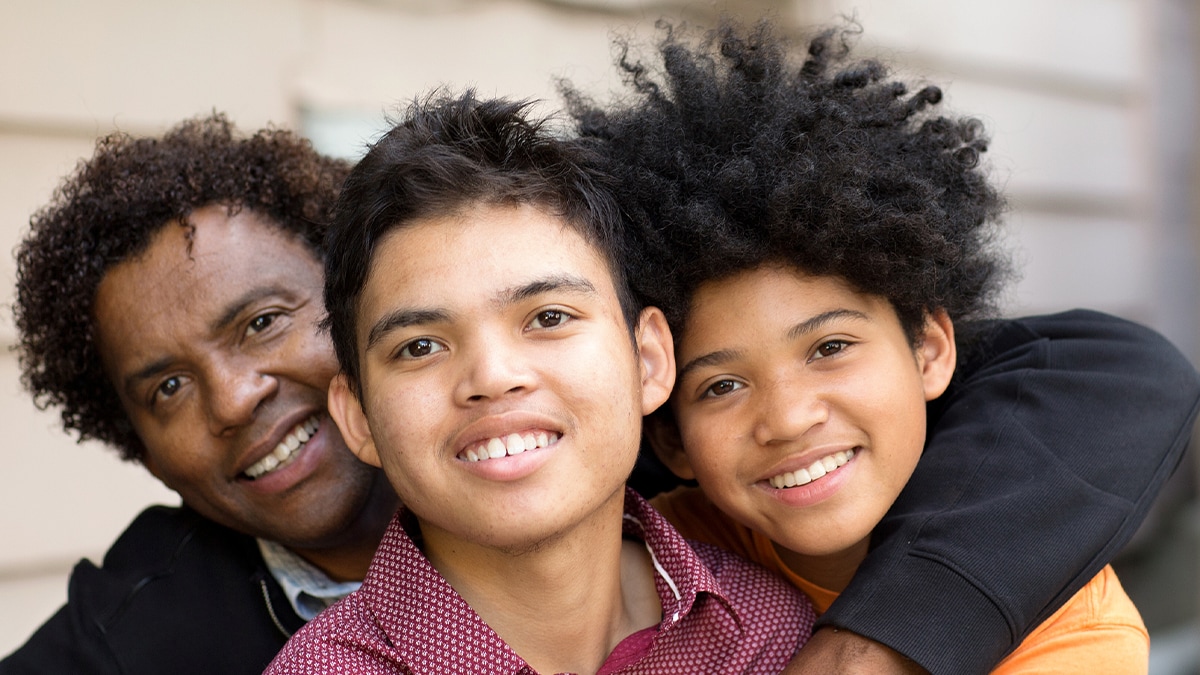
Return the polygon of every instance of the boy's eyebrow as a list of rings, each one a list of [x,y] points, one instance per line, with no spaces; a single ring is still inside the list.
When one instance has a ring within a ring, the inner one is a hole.
[[[596,294],[595,285],[586,279],[575,275],[561,274],[541,278],[510,288],[504,289],[495,294],[495,304],[501,306],[511,305],[546,292],[562,290],[585,294]],[[450,311],[443,309],[419,309],[403,308],[394,311],[380,318],[372,327],[368,335],[366,349],[370,350],[390,332],[399,328],[448,321],[454,316]]]
[[[690,371],[700,367],[718,365],[728,362],[737,358],[744,353],[742,350],[718,350],[695,358],[689,361],[679,369],[676,377],[677,381],[682,381]]]
[[[534,280],[516,287],[504,290],[497,294],[497,304],[502,305],[514,304],[540,294],[552,291],[561,290],[570,291],[583,294],[596,294],[596,287],[585,278],[571,274],[557,274]]]
[[[820,329],[823,326],[837,319],[856,319],[870,321],[870,317],[860,311],[848,309],[836,309],[821,313],[793,326],[788,332],[788,339],[795,339]],[[712,352],[697,357],[689,361],[678,370],[677,380],[682,381],[689,371],[705,366],[713,366],[728,362],[737,358],[745,353],[741,350],[726,349]]]
[[[824,312],[808,319],[792,327],[788,333],[788,338],[794,339],[812,332],[837,319],[856,319],[870,321],[870,317],[860,311],[842,308]]]
[[[451,316],[450,312],[439,309],[400,309],[384,315],[373,325],[368,335],[366,350],[370,350],[390,332],[397,329],[415,325],[420,325],[449,320]]]

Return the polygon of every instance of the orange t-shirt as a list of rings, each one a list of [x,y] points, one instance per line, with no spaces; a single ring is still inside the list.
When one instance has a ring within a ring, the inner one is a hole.
[[[1021,644],[992,671],[993,675],[1014,675],[1018,673],[1105,673],[1139,674],[1148,672],[1149,637],[1137,609],[1122,588],[1111,566],[1106,567],[1052,615],[1029,634]],[[838,596],[837,592],[822,588],[797,575],[785,566],[770,539],[734,521],[718,509],[696,488],[680,488],[651,500],[652,505],[671,521],[685,538],[714,544],[760,564],[783,577],[810,597],[818,614],[824,613]]]

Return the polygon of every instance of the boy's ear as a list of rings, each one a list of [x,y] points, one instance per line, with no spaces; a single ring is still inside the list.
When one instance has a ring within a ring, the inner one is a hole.
[[[919,366],[921,370],[926,401],[930,401],[940,396],[948,386],[955,370],[957,357],[953,323],[944,310],[939,309],[931,313],[927,313],[921,341],[916,350]]]
[[[645,417],[643,424],[644,432],[649,443],[659,460],[677,476],[683,479],[695,479],[695,474],[684,451],[679,431],[673,415],[667,410],[663,410]]]
[[[675,363],[673,343],[671,333],[663,312],[655,307],[647,307],[640,313],[636,335],[636,341],[640,363],[642,398],[642,414],[647,415],[666,402],[670,395],[675,381]]]
[[[339,372],[330,383],[327,398],[329,412],[349,449],[363,462],[378,467],[382,466],[364,413],[358,398],[345,375]]]

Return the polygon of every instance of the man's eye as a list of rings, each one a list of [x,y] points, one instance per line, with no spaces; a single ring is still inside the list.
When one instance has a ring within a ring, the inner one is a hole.
[[[169,398],[179,391],[182,383],[179,377],[169,377],[160,384],[155,391],[155,400]]]
[[[818,346],[812,358],[819,359],[833,356],[841,352],[848,347],[850,343],[844,340],[830,340]]]
[[[713,384],[706,389],[703,395],[706,398],[712,398],[726,395],[743,387],[742,383],[732,380],[722,380]]]
[[[426,338],[419,338],[409,342],[402,347],[397,354],[401,358],[421,358],[441,351],[446,348],[436,341]]]
[[[571,316],[560,310],[545,310],[536,314],[530,326],[534,328],[550,328],[559,326],[569,320]]]
[[[253,318],[247,326],[246,331],[247,335],[253,335],[261,332],[270,327],[277,317],[277,314],[263,314]]]

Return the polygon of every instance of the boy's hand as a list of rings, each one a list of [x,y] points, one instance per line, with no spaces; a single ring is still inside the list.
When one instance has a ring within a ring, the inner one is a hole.
[[[784,671],[784,675],[875,675],[880,674],[903,675],[920,675],[928,672],[915,662],[883,644],[846,630],[827,627],[818,630],[792,660]]]

